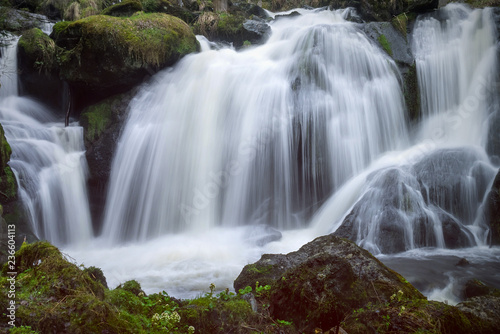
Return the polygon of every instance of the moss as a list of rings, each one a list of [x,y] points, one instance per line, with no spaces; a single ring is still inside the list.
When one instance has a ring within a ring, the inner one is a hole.
[[[20,52],[20,56],[23,66],[35,71],[48,73],[54,70],[55,64],[55,42],[38,28],[34,28],[24,33],[17,44]]]
[[[93,142],[99,138],[112,122],[112,113],[111,108],[108,101],[104,101],[96,105],[91,106],[81,115],[80,120],[80,124],[84,127],[85,131],[85,140],[89,142]]]
[[[107,15],[121,17],[126,17],[130,16],[136,12],[143,10],[143,6],[139,0],[125,0],[105,9],[100,13],[103,15]]]
[[[171,65],[187,53],[199,50],[199,45],[189,26],[179,19],[168,15],[158,13],[148,14],[140,13],[127,18],[119,18],[103,15],[98,15],[73,22],[63,27],[57,27],[57,31],[53,35],[57,45],[68,51],[61,59],[62,77],[71,82],[82,82],[102,89],[108,86],[115,86],[121,83],[134,84],[143,79],[147,71],[153,73],[163,67]],[[98,53],[100,57],[94,57]]]
[[[379,43],[386,53],[392,57],[393,53],[392,52],[392,48],[390,42],[389,42],[384,34],[381,34],[377,39]]]
[[[415,61],[409,68],[408,72],[403,75],[404,85],[403,90],[405,101],[407,107],[409,120],[413,123],[417,122],[420,118],[420,99],[418,82],[416,65]]]
[[[243,24],[245,20],[245,17],[238,15],[234,15],[227,13],[220,13],[217,25],[218,33],[222,35],[231,36],[237,35],[242,33],[243,28]]]

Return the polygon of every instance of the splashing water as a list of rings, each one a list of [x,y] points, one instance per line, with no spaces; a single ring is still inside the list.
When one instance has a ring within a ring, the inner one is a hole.
[[[18,96],[17,81],[17,38],[12,38],[2,50],[1,68],[4,73],[0,90],[0,121],[5,131],[6,138],[13,150],[9,164],[15,175],[18,185],[18,194],[25,209],[27,218],[32,225],[34,234],[39,238],[48,240],[57,245],[81,245],[92,239],[92,232],[86,187],[87,170],[83,144],[83,128],[73,125],[65,128],[57,119],[51,111],[41,104],[28,98]]]

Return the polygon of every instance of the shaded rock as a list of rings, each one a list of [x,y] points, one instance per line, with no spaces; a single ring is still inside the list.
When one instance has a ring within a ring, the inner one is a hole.
[[[101,15],[106,15],[118,17],[128,17],[139,11],[143,11],[143,6],[139,0],[125,0],[120,2],[105,9],[101,12]]]
[[[199,15],[194,13],[190,10],[199,10],[197,9],[193,9],[189,10],[184,7],[181,7],[176,1],[162,0],[155,0],[151,1],[143,1],[144,12],[153,13],[155,12],[168,14],[177,17],[190,24],[194,22]]]
[[[493,287],[488,286],[479,280],[475,279],[474,279],[467,281],[464,288],[464,295],[466,300],[470,299],[471,298],[490,295],[494,295],[495,293],[500,296],[499,294],[500,290],[492,288]]]
[[[272,316],[276,318],[291,321],[299,328],[308,331],[318,327],[326,331],[336,325],[349,313],[354,309],[361,307],[369,302],[389,301],[391,295],[400,290],[409,298],[424,298],[419,292],[399,275],[386,267],[369,253],[351,242],[331,235],[318,238],[302,247],[298,251],[283,255],[265,255],[255,264],[247,265],[236,280],[234,286],[237,290],[246,286],[255,286],[256,280],[262,285],[271,284],[270,308]]]
[[[21,87],[21,94],[32,96],[49,105],[52,105],[55,109],[63,110],[64,88],[63,82],[60,80],[56,54],[57,54],[55,43],[52,39],[38,28],[34,28],[23,33],[18,44],[18,66],[21,70],[19,75],[19,79]]]
[[[243,2],[237,2],[232,4],[236,10],[243,12],[245,15],[245,17],[258,17],[262,19],[264,19],[268,18],[268,15],[265,10],[261,7],[257,5],[251,3]]]
[[[39,14],[35,14],[24,11],[14,9],[5,7],[0,7],[0,17],[6,18],[1,20],[0,21],[0,30],[4,30],[14,32],[28,30],[34,28],[38,28],[42,29],[48,25],[51,21],[46,17]]]
[[[403,64],[410,67],[414,62],[414,60],[411,49],[411,46],[408,42],[403,34],[399,31],[389,22],[371,22],[366,24],[362,25],[362,29],[368,37],[369,37],[381,47],[387,51],[381,43],[381,36],[387,41],[389,49],[388,54],[399,64]]]
[[[462,228],[461,224],[455,220],[452,216],[444,212],[437,214],[442,223],[442,228],[444,240],[446,248],[453,249],[468,247],[473,245],[473,237],[468,230]]]
[[[4,129],[0,123],[0,200],[3,205],[17,200],[17,183],[15,179],[14,175],[9,165],[10,157],[12,153],[12,150],[5,136]]]
[[[470,298],[467,300],[458,304],[457,309],[464,313],[466,317],[470,319],[472,324],[478,327],[468,333],[497,333],[500,326],[500,297],[493,295],[484,295]]]
[[[456,264],[456,266],[466,266],[470,264],[470,262],[465,258],[461,258]]]
[[[88,181],[88,185],[91,211],[94,222],[99,222],[104,208],[106,191],[111,169],[112,158],[121,132],[122,127],[127,117],[129,111],[128,106],[130,102],[135,95],[136,89],[129,91],[129,92],[113,96],[98,103],[84,109],[80,117],[80,124],[84,129],[84,142],[86,150],[86,157],[89,168],[90,176]],[[100,224],[96,223],[94,227],[99,230]]]
[[[500,171],[496,176],[492,185],[491,189],[489,193],[485,211],[486,220],[489,224],[490,228],[489,234],[489,238],[490,244],[495,245],[500,245]]]
[[[203,35],[213,41],[232,43],[234,47],[238,48],[249,42],[252,44],[257,44],[264,43],[270,32],[270,28],[266,22],[257,16],[250,16],[235,7],[231,7],[230,11],[221,13],[204,12],[199,16],[194,25],[194,33]],[[247,19],[250,17],[253,19]]]
[[[74,88],[74,92],[84,96],[99,93],[103,95],[124,91],[141,82],[144,78],[157,72],[163,68],[172,65],[186,54],[197,51],[199,45],[193,33],[188,25],[180,19],[161,13],[153,14],[140,14],[127,18],[119,18],[103,15],[92,16],[75,22],[59,22],[51,35],[57,46],[63,49],[59,57],[60,61],[61,76]]]
[[[101,269],[93,266],[86,268],[82,271],[88,274],[89,277],[98,282],[106,289],[108,289],[107,281]]]
[[[439,4],[439,0],[362,0],[364,1],[356,0],[332,0],[331,5],[335,8],[341,8],[352,7],[356,8],[365,20],[374,21],[390,21],[393,17],[406,12],[419,12],[426,11],[438,8]]]

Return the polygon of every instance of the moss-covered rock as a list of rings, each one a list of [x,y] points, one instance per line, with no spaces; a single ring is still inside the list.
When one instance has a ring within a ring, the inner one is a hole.
[[[57,248],[46,242],[38,242],[31,244],[26,244],[15,254],[17,262],[17,271],[15,298],[9,297],[12,276],[6,264],[1,271],[0,280],[0,307],[6,311],[12,299],[17,304],[15,326],[23,329],[22,333],[33,331],[41,333],[102,333],[115,334],[124,333],[145,334],[168,333],[176,334],[211,333],[298,333],[289,325],[282,325],[274,321],[265,314],[253,312],[248,302],[241,297],[227,290],[215,295],[213,290],[196,299],[180,301],[170,297],[164,292],[146,295],[137,281],[128,281],[111,291],[100,283],[104,278],[99,268],[82,269],[67,261]],[[6,324],[2,323],[0,327],[0,332]]]
[[[255,264],[246,266],[235,282],[235,288],[239,289],[244,285],[255,286],[256,282],[271,285],[270,304],[272,316],[279,319],[291,321],[301,330],[310,331],[317,327],[326,330],[339,324],[345,316],[353,310],[369,303],[388,302],[393,294],[400,290],[409,298],[416,299],[423,299],[422,295],[402,277],[393,271],[386,267],[369,253],[348,240],[329,235],[317,239],[305,245],[297,251],[284,255],[265,255]]]
[[[101,12],[102,15],[106,15],[118,17],[128,17],[137,12],[143,10],[143,6],[139,0],[125,0],[120,2],[105,9]]]
[[[270,29],[266,22],[256,16],[256,20],[248,20],[244,12],[237,10],[233,10],[235,11],[218,13],[210,12],[203,12],[198,18],[194,25],[194,30],[196,34],[201,34],[211,40],[226,42],[231,43],[236,47],[242,47],[246,41],[255,44],[261,43],[265,38]],[[256,24],[259,29],[256,29]]]
[[[58,53],[57,48],[53,40],[39,29],[35,28],[24,32],[19,40],[18,47],[18,65],[22,70],[19,75],[19,80],[25,94],[32,96],[58,109],[62,109],[63,98],[62,94],[63,90],[63,84],[59,77],[59,70],[57,62]]]
[[[58,46],[65,50],[59,55],[59,61],[62,77],[74,86],[91,88],[99,91],[130,87],[142,81],[144,77],[152,74],[167,66],[172,65],[186,54],[199,50],[199,45],[193,33],[188,25],[180,19],[164,14],[144,14],[140,13],[129,18],[119,18],[103,15],[92,16],[84,19],[69,23],[63,22],[56,24],[52,37]]]

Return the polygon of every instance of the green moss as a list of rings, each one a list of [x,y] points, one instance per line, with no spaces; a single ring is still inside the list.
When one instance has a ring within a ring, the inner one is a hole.
[[[55,42],[38,28],[34,28],[24,33],[20,39],[18,45],[20,52],[20,56],[24,63],[23,65],[33,70],[40,72],[44,71],[46,73],[54,70],[55,62]]]
[[[385,35],[381,34],[377,39],[382,48],[386,51],[386,53],[392,57],[393,53],[392,52],[392,48],[390,43],[387,39]]]
[[[416,63],[414,62],[410,67],[407,73],[403,75],[404,85],[403,90],[405,101],[407,107],[409,120],[412,122],[417,122],[420,118],[420,99],[417,74]]]
[[[471,7],[476,8],[492,7],[496,7],[500,6],[500,0],[465,0],[465,3],[469,4]]]
[[[80,120],[80,124],[84,127],[85,131],[85,141],[93,142],[99,138],[112,122],[112,112],[108,100],[97,104],[90,107],[81,115]]]
[[[229,36],[233,36],[242,33],[243,29],[243,24],[245,20],[245,17],[238,15],[234,15],[227,13],[222,13],[219,15],[219,19],[217,23],[217,29],[219,34]]]
[[[103,15],[97,15],[73,22],[64,27],[58,27],[54,37],[57,45],[62,47],[69,52],[61,57],[61,75],[70,82],[81,82],[101,88],[111,85],[115,85],[125,81],[136,81],[144,78],[146,68],[150,72],[171,65],[187,53],[199,50],[199,45],[194,34],[186,23],[175,17],[160,13],[146,14],[140,12],[128,18],[120,18]],[[95,58],[95,54],[100,54],[99,58]]]

